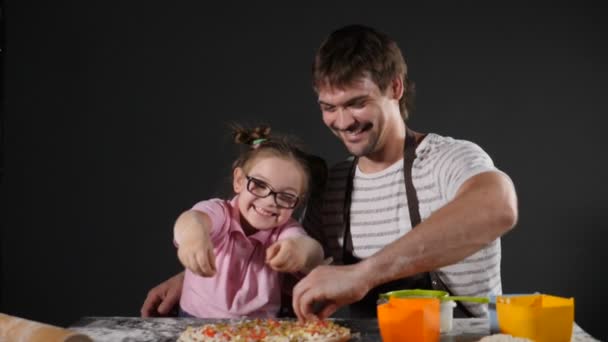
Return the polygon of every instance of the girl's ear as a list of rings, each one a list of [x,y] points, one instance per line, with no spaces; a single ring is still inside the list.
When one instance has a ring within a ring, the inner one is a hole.
[[[241,167],[236,167],[233,171],[233,188],[235,193],[238,194],[245,189],[246,185],[246,180],[245,176],[244,171]]]

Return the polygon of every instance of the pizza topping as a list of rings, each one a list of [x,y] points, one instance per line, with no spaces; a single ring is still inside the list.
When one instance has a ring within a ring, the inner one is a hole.
[[[230,323],[224,323],[208,324],[198,328],[190,327],[181,335],[178,341],[221,342],[235,341],[236,342],[268,342],[272,341],[289,342],[304,342],[312,339],[317,340],[321,339],[344,340],[350,336],[350,329],[341,326],[331,321],[309,321],[305,323],[301,323],[296,321],[279,321],[271,319],[256,319]]]
[[[216,333],[214,329],[210,327],[204,327],[206,328],[202,331],[204,335],[211,337],[215,336]]]

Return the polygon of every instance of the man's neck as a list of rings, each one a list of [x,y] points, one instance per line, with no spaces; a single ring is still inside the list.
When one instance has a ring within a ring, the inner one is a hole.
[[[358,165],[360,170],[364,173],[374,173],[379,172],[389,167],[402,159],[405,152],[403,148],[405,145],[405,135],[403,136],[397,136],[392,139],[388,140],[384,147],[375,152],[363,157],[359,157],[359,161]],[[414,135],[417,146],[425,135],[420,133],[409,130]]]
[[[365,156],[360,157],[358,163],[359,169],[364,173],[374,173],[379,172],[389,167],[402,159],[404,154],[405,130],[399,130],[384,138],[384,143],[382,147],[376,151]]]

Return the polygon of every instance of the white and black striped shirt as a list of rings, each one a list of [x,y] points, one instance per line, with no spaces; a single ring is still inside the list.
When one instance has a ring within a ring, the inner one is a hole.
[[[351,231],[355,256],[365,259],[411,230],[411,225],[404,182],[403,159],[386,169],[372,174],[364,174],[357,167],[353,184],[351,211]],[[412,173],[413,183],[418,196],[420,216],[423,221],[437,210],[452,200],[462,184],[471,177],[484,172],[491,171],[500,172],[494,165],[487,153],[474,143],[433,134],[428,134],[417,147]],[[314,202],[307,208],[303,224],[307,231],[324,244],[327,254],[333,256],[335,263],[341,263],[344,227],[343,210],[347,179],[352,162],[351,158],[336,165],[330,169],[327,185],[320,201]],[[500,238],[481,250],[458,263],[440,268],[437,272],[446,285],[454,295],[479,296],[497,295],[502,293],[500,269],[501,251]],[[485,316],[487,312],[487,305],[464,303],[477,316]]]

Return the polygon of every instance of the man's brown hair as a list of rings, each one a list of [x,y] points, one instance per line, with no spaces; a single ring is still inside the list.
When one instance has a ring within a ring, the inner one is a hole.
[[[350,85],[358,78],[369,76],[383,93],[386,91],[395,77],[401,77],[404,87],[404,94],[400,100],[400,108],[403,119],[407,120],[408,114],[412,112],[415,88],[413,82],[409,81],[407,74],[407,66],[401,51],[396,42],[387,35],[368,27],[360,25],[349,25],[332,32],[321,45],[316,54],[313,64],[313,88],[317,93],[321,87],[327,86],[336,87],[345,87]]]

